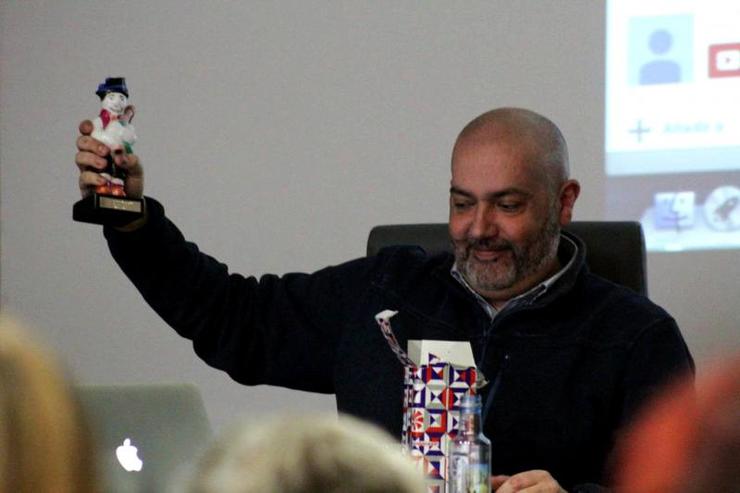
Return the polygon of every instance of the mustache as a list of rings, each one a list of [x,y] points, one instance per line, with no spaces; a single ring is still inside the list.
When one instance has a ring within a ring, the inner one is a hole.
[[[503,239],[477,238],[470,238],[466,240],[466,250],[480,250],[495,251],[499,252],[513,249],[513,246],[511,242]]]

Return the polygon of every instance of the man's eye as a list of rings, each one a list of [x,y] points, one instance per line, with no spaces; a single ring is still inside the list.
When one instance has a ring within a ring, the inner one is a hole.
[[[469,208],[473,205],[472,204],[465,202],[453,202],[453,207],[457,210],[464,210]]]
[[[521,208],[522,204],[517,202],[515,203],[508,203],[504,202],[506,203],[499,203],[498,206],[501,209],[508,212],[513,212],[518,210]]]

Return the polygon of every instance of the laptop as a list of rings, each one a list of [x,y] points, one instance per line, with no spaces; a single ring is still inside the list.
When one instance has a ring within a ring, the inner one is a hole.
[[[182,490],[183,484],[202,451],[208,446],[213,436],[203,402],[197,387],[190,384],[156,384],[152,385],[101,385],[79,386],[78,391],[84,409],[90,422],[96,443],[99,472],[104,492],[117,493],[157,493]]]

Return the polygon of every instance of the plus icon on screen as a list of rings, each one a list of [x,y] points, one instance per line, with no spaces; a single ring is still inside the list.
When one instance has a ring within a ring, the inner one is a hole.
[[[651,129],[643,126],[641,118],[637,123],[636,127],[629,130],[629,133],[635,134],[638,143],[641,143],[642,141],[643,134],[649,133]]]

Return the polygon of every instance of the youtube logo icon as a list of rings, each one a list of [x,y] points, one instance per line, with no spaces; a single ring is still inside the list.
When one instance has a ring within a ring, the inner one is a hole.
[[[740,77],[740,43],[732,43],[728,44],[718,44],[709,46],[709,77],[713,78],[724,77]]]

